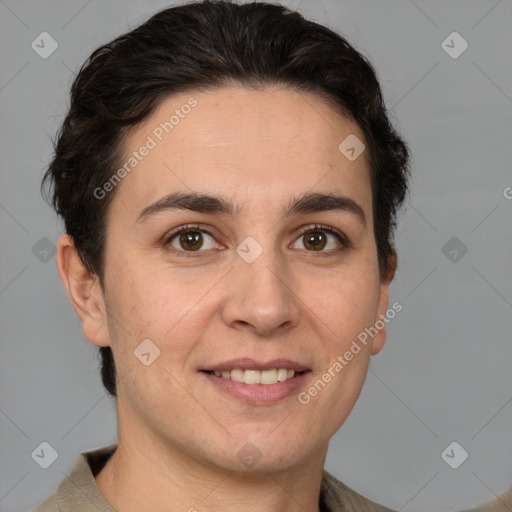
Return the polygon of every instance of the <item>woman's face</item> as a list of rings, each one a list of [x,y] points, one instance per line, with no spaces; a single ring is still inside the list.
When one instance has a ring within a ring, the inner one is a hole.
[[[101,190],[115,194],[107,218],[104,324],[84,321],[84,334],[94,344],[111,346],[116,364],[120,437],[156,443],[172,451],[219,468],[238,471],[279,470],[303,463],[326,449],[328,441],[346,419],[361,391],[371,354],[379,352],[385,340],[385,330],[368,339],[350,359],[344,357],[358,336],[386,314],[388,281],[380,280],[373,228],[372,195],[368,163],[361,142],[364,136],[356,124],[335,113],[320,97],[286,88],[258,91],[235,87],[206,92],[190,92],[170,97],[125,139],[124,170]],[[330,380],[317,383],[330,368]],[[288,380],[292,369],[303,372]],[[334,363],[344,360],[341,371]],[[312,194],[338,196],[330,199]],[[196,196],[179,199],[177,194]],[[293,204],[311,194],[309,200]],[[182,234],[175,231],[189,225]]]

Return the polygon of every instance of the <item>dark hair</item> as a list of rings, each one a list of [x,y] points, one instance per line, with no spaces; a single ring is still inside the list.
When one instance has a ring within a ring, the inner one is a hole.
[[[385,274],[389,257],[394,251],[392,241],[397,208],[403,203],[407,189],[409,150],[389,122],[380,87],[372,65],[342,37],[324,26],[305,19],[299,14],[283,6],[256,2],[239,5],[227,1],[204,0],[162,10],[138,27],[95,50],[82,66],[72,85],[70,108],[54,142],[54,155],[41,184],[42,189],[48,179],[53,185],[52,206],[64,220],[66,232],[73,238],[75,247],[85,268],[97,276],[104,287],[104,251],[107,210],[114,193],[98,201],[93,191],[107,182],[121,161],[122,144],[125,133],[147,118],[162,101],[174,93],[236,85],[254,88],[281,85],[318,94],[337,110],[356,122],[363,132],[369,157],[373,199],[374,229],[381,277]],[[112,396],[116,396],[116,377],[114,360],[110,347],[101,347],[103,385]]]

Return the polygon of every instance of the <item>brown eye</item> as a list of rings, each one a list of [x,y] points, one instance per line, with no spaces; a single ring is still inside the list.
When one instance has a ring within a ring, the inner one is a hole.
[[[215,239],[206,231],[194,228],[186,227],[181,228],[168,239],[167,244],[177,251],[186,252],[199,252],[205,249],[210,249],[215,247]],[[209,245],[207,244],[209,238],[210,240]]]
[[[179,237],[179,242],[182,248],[188,250],[192,250],[194,251],[200,248],[203,242],[203,238],[201,232],[194,232],[188,231],[190,232],[181,233]]]
[[[310,252],[332,253],[351,246],[345,236],[329,226],[316,225],[303,231],[295,243],[296,245],[298,241],[302,242],[303,247],[297,247],[300,249],[304,249]],[[330,241],[334,239],[334,242]]]
[[[304,244],[306,248],[314,250],[322,250],[327,243],[327,239],[325,233],[318,231],[312,231],[303,235],[304,239]]]

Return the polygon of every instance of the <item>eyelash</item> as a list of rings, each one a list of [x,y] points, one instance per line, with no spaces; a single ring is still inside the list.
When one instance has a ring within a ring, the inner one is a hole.
[[[320,231],[324,231],[335,236],[341,244],[342,246],[336,249],[328,251],[318,251],[317,256],[327,256],[335,254],[352,246],[345,235],[337,230],[329,226],[321,224],[316,224],[310,226],[301,230],[297,237],[297,239],[310,232]],[[210,236],[215,239],[215,237],[208,231],[200,228],[200,225],[184,225],[175,230],[165,241],[164,246],[169,246],[171,241],[177,236],[183,233],[197,231],[208,234]],[[200,256],[201,250],[195,251],[187,251],[170,247],[168,250],[177,254],[192,258]],[[306,251],[309,252],[315,253],[316,251]]]

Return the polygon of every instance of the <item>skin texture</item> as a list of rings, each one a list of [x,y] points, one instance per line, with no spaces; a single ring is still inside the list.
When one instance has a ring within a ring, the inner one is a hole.
[[[320,96],[284,88],[257,90],[232,87],[204,92],[192,91],[167,98],[146,121],[125,138],[126,156],[143,145],[154,129],[193,96],[198,103],[117,186],[108,214],[104,291],[96,276],[89,274],[80,263],[68,234],[61,235],[58,245],[58,270],[83,325],[84,336],[96,346],[111,346],[117,366],[118,450],[95,479],[101,492],[116,510],[196,510],[317,511],[321,477],[329,440],[348,417],[362,389],[370,356],[379,352],[385,342],[384,328],[306,405],[300,405],[296,394],[271,405],[248,404],[218,390],[198,370],[233,358],[248,357],[262,361],[280,357],[296,360],[312,370],[301,392],[318,379],[349,347],[358,334],[381,318],[388,308],[388,289],[397,261],[391,258],[388,274],[380,279],[373,228],[372,194],[366,153],[350,162],[337,147],[351,133],[365,140],[357,125],[333,111]],[[161,212],[142,223],[135,222],[141,210],[168,194],[177,191],[216,194],[232,199],[244,209],[238,216],[179,210]],[[350,211],[328,211],[281,217],[289,200],[306,192],[337,193],[353,199],[364,209],[366,224]],[[188,259],[178,237],[165,244],[174,229],[190,223],[203,228],[203,247]],[[349,248],[326,231],[327,245],[320,251],[313,250],[299,228],[313,228],[317,222],[340,230],[350,241]],[[160,350],[160,356],[145,367],[133,353],[143,339],[150,339]],[[236,247],[250,235],[264,250],[254,262],[248,263],[236,253]],[[260,450],[261,458],[249,469],[236,454],[250,441]]]

